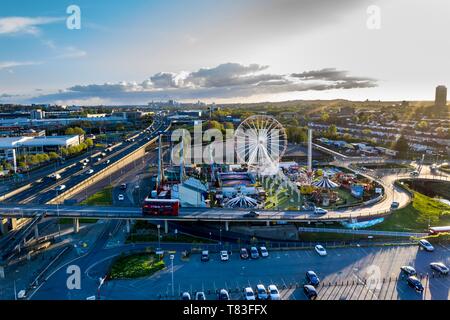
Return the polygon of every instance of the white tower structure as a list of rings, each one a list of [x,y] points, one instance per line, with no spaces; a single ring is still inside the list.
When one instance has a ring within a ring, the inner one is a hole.
[[[312,172],[312,129],[310,128],[308,128],[308,172]]]

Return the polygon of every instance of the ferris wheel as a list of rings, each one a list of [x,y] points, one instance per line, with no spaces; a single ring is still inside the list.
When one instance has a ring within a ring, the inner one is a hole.
[[[240,124],[235,133],[235,147],[237,157],[241,163],[246,163],[249,169],[258,173],[270,175],[278,173],[278,165],[287,147],[287,136],[285,128],[273,117],[264,115],[255,115],[246,119]]]

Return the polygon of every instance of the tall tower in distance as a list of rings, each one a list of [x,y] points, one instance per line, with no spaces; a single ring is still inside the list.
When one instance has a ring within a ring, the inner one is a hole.
[[[436,87],[435,102],[435,106],[438,107],[445,107],[447,103],[447,89],[445,86],[441,85]]]

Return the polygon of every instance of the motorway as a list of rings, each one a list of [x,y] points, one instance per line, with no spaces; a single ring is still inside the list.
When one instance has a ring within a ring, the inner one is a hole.
[[[98,159],[95,157],[87,157],[89,161],[88,165],[84,168],[79,163],[73,164],[60,174],[62,178],[56,181],[49,178],[44,177],[33,182],[30,188],[8,199],[5,203],[27,203],[44,204],[56,197],[59,192],[54,189],[58,186],[63,185],[66,187],[63,191],[70,189],[89,177],[92,173],[88,173],[91,169],[97,172],[113,164],[128,154],[141,147],[156,136],[158,132],[162,130],[167,126],[167,123],[158,117],[152,126],[146,129],[152,130],[151,133],[142,132],[135,136],[135,142],[124,142],[105,157]]]
[[[416,245],[381,247],[369,247],[329,248],[327,257],[321,257],[311,249],[282,251],[270,250],[269,257],[256,260],[241,260],[237,252],[233,252],[228,262],[221,262],[216,251],[210,250],[211,258],[209,262],[200,262],[199,254],[192,254],[188,261],[181,259],[181,251],[187,249],[184,244],[161,244],[164,250],[175,254],[174,265],[174,297],[172,297],[171,269],[168,254],[164,255],[167,268],[149,277],[130,280],[116,280],[108,281],[100,288],[100,297],[104,300],[128,299],[137,300],[168,298],[175,299],[183,292],[205,291],[209,300],[216,299],[215,291],[222,288],[229,289],[232,300],[242,300],[242,288],[249,286],[254,288],[260,283],[265,285],[274,284],[279,288],[283,300],[306,300],[301,290],[306,270],[315,270],[322,282],[318,289],[319,299],[330,300],[449,300],[450,277],[434,277],[429,266],[430,262],[439,261],[450,264],[450,247],[440,245],[431,253],[420,250]],[[145,248],[155,244],[124,245],[100,249],[104,241],[99,241],[91,252],[74,259],[62,265],[49,276],[46,281],[32,294],[31,299],[76,299],[83,300],[88,297],[96,295],[100,277],[104,277],[108,270],[112,260],[123,252]],[[407,286],[405,279],[400,276],[400,268],[404,265],[411,265],[424,276],[422,282],[426,289],[422,295]],[[65,285],[67,277],[66,269],[68,265],[78,265],[81,270],[81,290],[68,290]],[[203,245],[203,249],[208,249],[207,245]]]

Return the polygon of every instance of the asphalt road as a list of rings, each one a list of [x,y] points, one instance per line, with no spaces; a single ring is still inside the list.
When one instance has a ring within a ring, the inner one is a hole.
[[[55,191],[55,187],[62,184],[66,186],[66,190],[77,185],[78,184],[89,177],[88,171],[92,169],[96,172],[119,160],[131,152],[139,148],[144,144],[148,142],[147,138],[154,138],[156,133],[150,134],[141,134],[135,142],[124,143],[118,148],[113,150],[112,154],[108,155],[99,161],[96,159],[89,158],[90,161],[87,167],[83,169],[80,165],[76,165],[68,169],[61,174],[61,179],[57,181],[53,181],[50,179],[45,179],[41,182],[34,182],[32,187],[16,195],[8,200],[9,203],[25,203],[44,204],[57,196],[57,192]],[[155,124],[154,132],[162,129],[166,123],[158,120]],[[110,162],[106,163],[108,159]]]
[[[269,257],[256,260],[241,260],[237,254],[232,254],[229,262],[221,262],[217,253],[212,253],[210,262],[201,262],[199,254],[193,254],[188,262],[180,260],[181,245],[168,245],[167,250],[175,249],[174,270],[174,291],[176,298],[183,292],[205,291],[208,295],[208,299],[216,299],[214,291],[223,288],[230,290],[233,299],[242,299],[241,289],[248,286],[255,288],[256,284],[261,283],[265,285],[274,284],[280,288],[282,299],[299,300],[305,299],[301,287],[304,282],[304,275],[307,270],[315,270],[322,282],[318,289],[320,299],[343,300],[449,300],[450,277],[432,278],[429,262],[442,261],[448,265],[450,261],[450,246],[438,246],[433,253],[424,252],[416,246],[369,247],[362,248],[328,249],[328,257],[320,257],[312,250],[282,251],[271,251]],[[90,254],[70,263],[79,265],[82,271],[81,290],[68,290],[65,285],[67,277],[65,267],[54,273],[31,298],[34,299],[84,299],[97,293],[98,279],[106,274],[111,260],[121,252],[132,247],[126,246],[94,251]],[[166,256],[166,269],[146,278],[132,280],[108,281],[101,287],[100,294],[101,299],[159,299],[159,295],[171,295],[171,273],[170,262]],[[411,265],[424,275],[423,282],[426,289],[422,295],[407,286],[405,279],[398,277],[401,265]],[[102,242],[98,242],[97,249]]]

